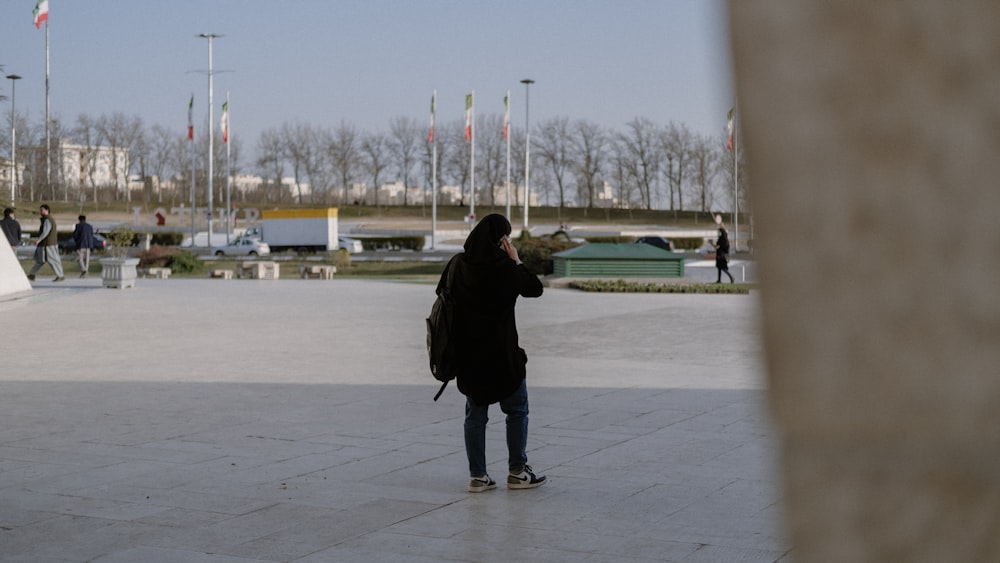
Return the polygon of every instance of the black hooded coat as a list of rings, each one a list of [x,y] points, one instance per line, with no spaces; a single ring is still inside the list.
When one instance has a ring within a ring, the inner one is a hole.
[[[448,264],[439,282],[439,291],[445,282],[450,269],[455,269],[451,292],[456,303],[455,314],[455,343],[457,347],[460,367],[457,379],[459,390],[477,404],[486,405],[500,401],[516,391],[525,377],[527,357],[524,350],[519,346],[514,310],[518,296],[539,297],[543,291],[541,281],[525,266],[516,264],[500,246],[500,240],[511,232],[511,227],[504,215],[492,214],[484,218],[471,232],[464,245],[465,252],[456,255]]]

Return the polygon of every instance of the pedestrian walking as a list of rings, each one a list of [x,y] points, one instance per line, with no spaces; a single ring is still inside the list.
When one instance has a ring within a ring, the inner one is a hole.
[[[734,283],[734,279],[728,268],[728,257],[730,250],[730,245],[727,232],[724,226],[721,216],[717,214],[716,219],[718,227],[717,238],[715,243],[716,255],[717,281],[714,283],[721,283],[721,277],[723,272],[729,277],[730,283]]]
[[[80,278],[86,278],[89,271],[89,263],[91,250],[93,246],[93,229],[91,225],[87,223],[85,214],[78,217],[78,222],[74,229],[73,238],[75,243],[77,259],[77,263],[81,271]]]
[[[64,280],[63,270],[58,248],[57,226],[50,214],[50,207],[46,204],[42,204],[39,209],[40,215],[40,225],[34,258],[35,263],[28,274],[28,280],[35,280],[35,275],[44,264],[48,263],[55,274],[54,282],[60,282]]]
[[[489,476],[486,465],[486,429],[489,406],[497,402],[506,417],[506,439],[508,451],[507,488],[526,489],[538,487],[546,482],[546,476],[536,474],[527,462],[526,450],[529,411],[526,383],[526,353],[519,345],[515,317],[515,305],[518,297],[540,297],[544,290],[538,277],[523,264],[510,238],[511,225],[504,215],[492,214],[484,218],[471,232],[464,245],[464,251],[453,258],[442,275],[439,285],[447,283],[449,270],[454,268],[451,291],[455,304],[455,341],[458,351],[458,388],[466,397],[464,433],[470,476],[469,492],[482,492],[496,488],[496,482]]]
[[[3,231],[12,248],[15,249],[20,243],[22,232],[21,226],[15,217],[14,210],[8,206],[3,212],[3,218],[0,222],[0,227]]]

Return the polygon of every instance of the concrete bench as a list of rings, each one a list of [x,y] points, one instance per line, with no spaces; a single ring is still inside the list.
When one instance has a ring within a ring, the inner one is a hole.
[[[304,266],[299,266],[299,272],[302,279],[314,278],[319,279],[333,279],[333,277],[336,272],[336,266],[318,265],[306,265]]]
[[[239,270],[238,277],[242,278],[257,279],[272,279],[277,280],[280,276],[280,265],[274,262],[253,261],[249,262],[243,262],[239,264]]]
[[[220,269],[216,269],[208,271],[208,277],[211,278],[232,279],[233,274],[233,270]]]
[[[146,269],[143,276],[147,278],[151,277],[157,279],[168,279],[172,272],[170,268],[160,267],[151,267]]]

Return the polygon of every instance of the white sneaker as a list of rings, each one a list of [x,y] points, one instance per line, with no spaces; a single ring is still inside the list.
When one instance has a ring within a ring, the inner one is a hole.
[[[540,486],[547,482],[547,478],[543,475],[537,476],[534,474],[532,469],[529,465],[525,465],[521,472],[517,473],[509,473],[507,480],[507,485],[509,489],[526,489],[535,488]]]
[[[482,475],[484,476],[472,477],[467,491],[474,493],[485,492],[483,491],[491,490],[496,488],[496,482],[487,475]]]

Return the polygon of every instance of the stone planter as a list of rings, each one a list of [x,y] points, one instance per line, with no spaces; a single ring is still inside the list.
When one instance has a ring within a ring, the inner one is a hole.
[[[117,288],[121,289],[134,287],[137,276],[137,266],[139,262],[139,258],[101,258],[99,261],[102,267],[102,278],[103,286],[107,288]]]

